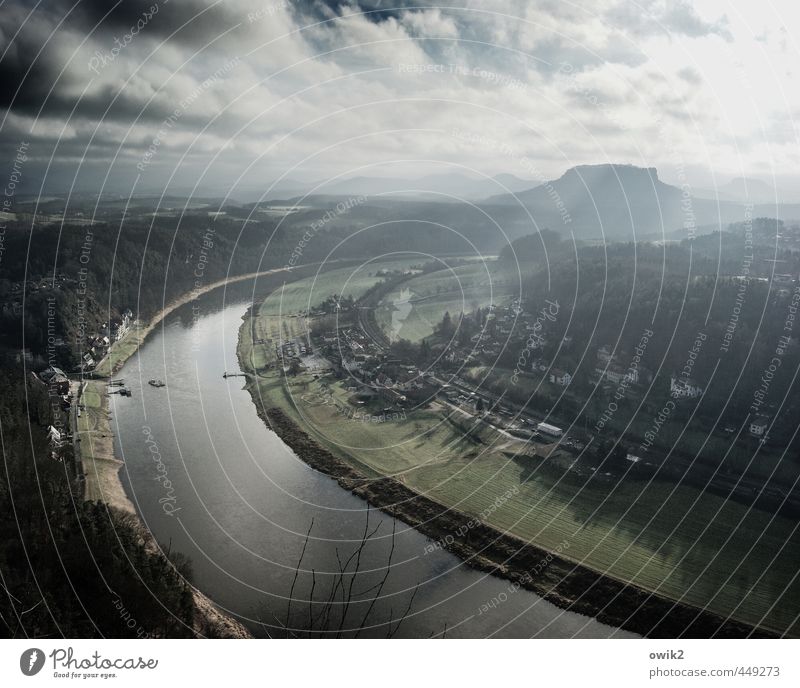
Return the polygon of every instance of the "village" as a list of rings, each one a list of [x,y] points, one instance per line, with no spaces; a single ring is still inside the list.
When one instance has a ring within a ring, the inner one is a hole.
[[[367,423],[412,423],[423,414],[437,413],[459,427],[466,438],[477,438],[486,430],[504,450],[520,457],[529,457],[544,469],[582,480],[616,481],[622,479],[681,478],[694,481],[748,503],[761,498],[794,505],[796,498],[778,489],[760,490],[745,480],[737,482],[722,474],[711,476],[705,468],[674,452],[668,456],[629,436],[624,443],[606,431],[602,415],[595,426],[571,422],[568,428],[542,404],[533,405],[511,394],[511,377],[500,390],[468,372],[489,369],[501,358],[509,376],[513,366],[528,390],[539,384],[556,394],[576,383],[572,369],[553,364],[553,345],[571,348],[570,338],[542,326],[542,312],[526,308],[518,299],[505,304],[490,304],[478,313],[450,318],[449,340],[442,344],[442,333],[415,346],[405,341],[392,341],[375,321],[375,300],[331,297],[323,305],[282,317],[304,325],[299,329],[274,328],[272,338],[253,339],[253,345],[271,350],[269,368],[285,380],[285,389],[312,386],[315,392],[298,395],[302,404],[331,404],[342,419]],[[609,344],[596,348],[590,381],[613,410],[616,398],[642,399],[654,382],[655,374],[641,363],[648,334],[633,351],[615,352]],[[687,405],[703,396],[703,386],[694,378],[691,365],[672,371],[661,394],[671,407]],[[750,420],[745,435],[762,443],[766,440],[770,417],[761,413]],[[726,426],[719,429],[728,436],[732,429]]]
[[[363,305],[350,299],[331,298],[336,314],[335,323],[328,317],[330,306],[301,315],[312,324],[305,336],[272,342],[276,359],[290,376],[309,370],[315,377],[328,376],[342,383],[350,395],[353,407],[381,405],[383,415],[421,407],[436,399],[516,437],[531,440],[559,441],[563,447],[580,449],[593,438],[590,433],[574,430],[575,437],[564,437],[564,431],[544,414],[536,415],[504,394],[497,394],[464,375],[465,366],[493,366],[504,351],[520,351],[517,371],[557,388],[567,388],[574,381],[572,372],[552,364],[542,353],[549,340],[539,329],[540,316],[526,311],[517,299],[506,306],[488,305],[478,332],[471,333],[468,319],[462,317],[457,327],[462,331],[444,346],[427,351],[432,363],[420,362],[418,350],[405,352],[403,346],[393,346],[376,328]],[[636,354],[627,363],[607,345],[598,348],[591,384],[598,385],[610,396],[637,398],[653,380],[653,373],[641,364]],[[690,367],[670,374],[668,396],[674,403],[696,399],[703,394],[703,387],[692,377]],[[768,415],[758,414],[748,426],[749,435],[763,440],[769,423]],[[570,347],[572,338],[563,336],[562,345]],[[628,461],[638,462],[641,457],[631,454]]]
[[[593,455],[580,463],[579,458],[587,443],[586,432],[567,433],[544,414],[539,415],[521,408],[502,394],[497,394],[458,373],[457,361],[468,355],[458,347],[424,353],[425,361],[420,361],[415,351],[404,352],[403,345],[393,345],[377,332],[362,303],[344,300],[334,309],[336,317],[331,318],[327,308],[289,316],[305,319],[308,326],[303,335],[287,339],[255,340],[253,344],[272,348],[275,368],[287,379],[308,376],[320,383],[325,395],[325,403],[333,404],[344,418],[363,422],[382,423],[412,419],[415,413],[433,409],[456,421],[467,436],[482,428],[495,433],[503,444],[516,447],[520,453],[552,458],[554,464],[585,476],[597,469]],[[489,308],[503,329],[514,318],[524,335],[520,342],[523,346],[535,319],[516,304]],[[467,346],[476,360],[491,355],[499,345],[485,340],[478,350],[471,341]],[[554,379],[562,376],[553,371]]]
[[[48,399],[52,420],[46,431],[46,438],[50,459],[65,465],[65,469],[73,476],[78,490],[83,493],[87,488],[82,458],[81,443],[82,436],[94,438],[93,445],[102,438],[109,439],[111,435],[107,416],[99,410],[105,403],[103,397],[110,395],[130,396],[130,391],[124,386],[124,381],[107,378],[108,370],[102,371],[101,379],[96,379],[95,370],[124,338],[135,324],[131,309],[124,309],[120,315],[103,324],[98,332],[87,335],[83,343],[80,364],[68,374],[56,364],[56,352],[63,342],[56,340],[49,356],[49,366],[38,371],[31,370],[29,374],[32,384],[40,388]],[[91,409],[87,404],[85,391],[91,384]],[[25,356],[27,362],[34,362],[31,356]]]

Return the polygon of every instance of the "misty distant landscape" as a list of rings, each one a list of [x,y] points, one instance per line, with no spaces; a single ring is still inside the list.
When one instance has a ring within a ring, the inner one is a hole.
[[[60,0],[45,8],[14,0],[0,11],[2,206],[0,210],[0,426],[2,430],[0,635],[12,639],[94,638],[796,638],[800,636],[800,314],[800,191],[792,21],[753,9],[677,2],[562,4],[513,3],[491,12],[473,3],[436,7],[370,2],[178,2],[114,4]]]

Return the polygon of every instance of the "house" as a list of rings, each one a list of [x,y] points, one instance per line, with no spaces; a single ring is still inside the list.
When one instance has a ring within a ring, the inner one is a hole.
[[[696,398],[703,393],[703,388],[695,383],[689,378],[682,379],[672,375],[670,382],[670,393],[673,398],[678,399],[691,399]]]
[[[123,320],[116,319],[111,321],[110,330],[110,337],[112,341],[117,341],[122,338],[127,331],[128,327]]]
[[[52,425],[48,427],[47,435],[49,444],[54,447],[62,446],[63,441],[61,432]]]
[[[624,368],[617,363],[610,347],[604,346],[597,350],[596,354],[597,360],[595,371],[598,375],[598,382],[602,381],[604,377],[612,384],[618,385],[624,381],[628,383],[638,384],[640,378],[639,367],[634,367]]]
[[[126,309],[122,314],[120,318],[116,318],[111,321],[108,331],[111,341],[117,341],[123,337],[128,331],[132,323],[132,317],[133,315],[130,309]]]
[[[40,373],[39,377],[47,384],[48,388],[59,395],[63,395],[69,393],[69,380],[65,373],[59,367],[51,366]]]
[[[637,368],[632,368],[624,369],[616,363],[609,363],[606,368],[598,367],[595,370],[601,381],[604,377],[611,383],[617,385],[624,381],[635,384],[639,382],[639,372]]]
[[[394,389],[387,387],[379,387],[377,391],[380,398],[387,402],[399,405],[403,405],[407,399],[405,395],[400,394],[400,392]]]
[[[537,431],[543,434],[548,435],[554,438],[560,438],[563,434],[563,430],[557,427],[547,423],[542,422],[537,425]]]
[[[752,419],[749,428],[750,434],[754,437],[761,438],[765,438],[770,419],[766,416],[759,414]]]
[[[613,354],[611,353],[611,349],[607,346],[603,346],[597,350],[596,355],[598,362],[604,367],[613,360]]]
[[[555,368],[551,370],[549,377],[549,381],[554,384],[561,386],[568,386],[572,380],[571,374],[563,370]]]

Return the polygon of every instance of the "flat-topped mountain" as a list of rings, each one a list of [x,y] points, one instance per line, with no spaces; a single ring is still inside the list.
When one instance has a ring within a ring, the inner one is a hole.
[[[682,230],[685,236],[692,236],[695,227],[741,221],[745,218],[745,201],[716,201],[692,196],[689,188],[684,190],[661,181],[655,168],[644,168],[626,164],[578,165],[569,169],[561,177],[520,193],[494,196],[486,200],[485,204],[523,207],[531,213],[538,224],[560,232],[574,232],[578,238],[634,239],[649,238],[662,234],[671,235]]]

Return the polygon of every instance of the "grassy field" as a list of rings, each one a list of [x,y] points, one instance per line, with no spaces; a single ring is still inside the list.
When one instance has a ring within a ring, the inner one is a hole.
[[[408,412],[405,419],[376,423],[347,418],[340,408],[352,408],[345,382],[323,382],[306,373],[285,379],[273,371],[255,381],[264,406],[279,406],[322,445],[372,475],[390,475],[444,505],[484,519],[489,525],[551,550],[568,543],[567,558],[672,599],[795,636],[800,635],[800,581],[795,580],[800,542],[793,520],[756,510],[689,486],[629,481],[617,484],[599,475],[588,481],[564,470],[562,462],[535,456],[528,446],[485,427],[478,439],[465,437],[461,428],[446,419],[448,408],[437,404],[422,411]],[[296,317],[277,322],[270,311],[257,317],[255,327],[295,327]],[[244,336],[240,341],[240,351],[249,348]]]
[[[401,338],[416,342],[431,335],[435,326],[448,310],[453,316],[463,312],[469,312],[492,304],[505,305],[520,294],[519,275],[515,267],[495,261],[487,261],[421,275],[409,280],[383,298],[376,311],[376,318],[379,325],[393,339]]]
[[[445,504],[474,515],[490,507],[494,499],[516,486],[520,491],[494,510],[486,520],[497,528],[550,549],[567,542],[569,558],[658,594],[755,624],[762,623],[770,628],[800,633],[796,618],[799,611],[800,582],[793,581],[800,541],[790,520],[778,516],[771,523],[767,514],[686,486],[676,488],[660,483],[627,482],[616,485],[598,479],[583,487],[568,483],[536,459],[500,459],[490,453],[444,466],[430,465],[415,473],[413,487]]]
[[[284,288],[273,292],[263,303],[259,312],[266,315],[294,314],[308,311],[322,302],[330,295],[359,297],[383,278],[375,273],[384,270],[404,270],[421,261],[418,256],[412,259],[385,261],[367,263],[361,266],[330,270],[317,275],[286,284]]]
[[[251,336],[240,341],[239,355],[253,370],[262,370],[276,360],[274,345],[276,341],[306,337],[308,332],[308,321],[304,314],[320,304],[332,294],[347,296],[357,299],[383,278],[375,273],[384,270],[403,270],[419,262],[419,256],[413,259],[386,261],[370,263],[357,267],[335,269],[289,283],[272,293],[263,301],[258,310],[258,316],[252,324]]]
[[[410,481],[409,474],[428,464],[447,461],[472,453],[480,446],[465,437],[458,427],[448,421],[440,408],[407,413],[404,420],[371,421],[370,417],[382,413],[379,407],[357,409],[361,416],[349,419],[333,401],[346,408],[349,394],[341,383],[328,387],[307,375],[300,375],[286,383],[276,373],[259,380],[259,389],[265,404],[279,406],[314,437],[321,444],[341,457],[353,460],[373,475],[391,475],[404,482]]]

